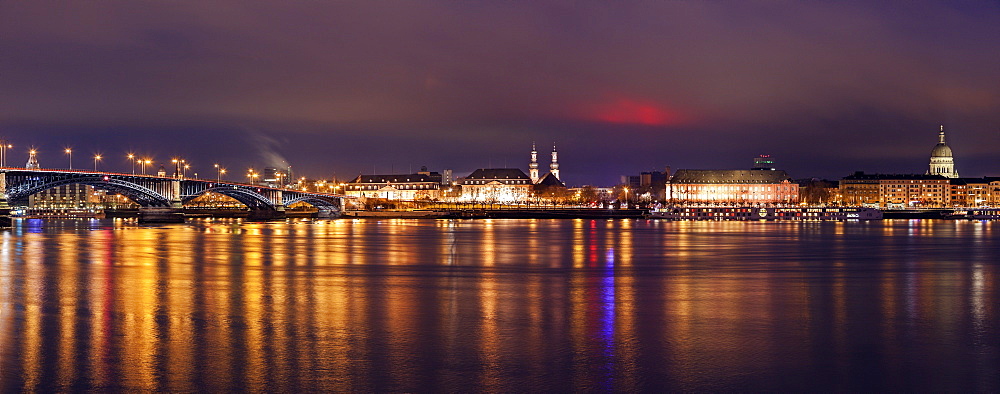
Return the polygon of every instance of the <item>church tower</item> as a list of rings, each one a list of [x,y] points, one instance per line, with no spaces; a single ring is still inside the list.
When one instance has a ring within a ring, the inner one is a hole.
[[[32,148],[29,152],[29,157],[25,167],[27,169],[38,169],[40,168],[36,155],[36,150]]]
[[[534,141],[532,147],[531,156],[531,160],[529,164],[529,176],[533,184],[537,184],[540,180],[537,158],[537,152]]]
[[[553,146],[553,150],[551,154],[552,158],[552,161],[550,165],[550,172],[557,180],[561,180],[559,169],[559,165],[557,161],[557,153],[555,143]]]
[[[939,132],[939,141],[932,150],[930,159],[929,168],[927,174],[932,175],[940,175],[949,178],[958,178],[959,174],[954,165],[953,153],[951,149],[946,143],[945,136],[945,132],[942,125]]]

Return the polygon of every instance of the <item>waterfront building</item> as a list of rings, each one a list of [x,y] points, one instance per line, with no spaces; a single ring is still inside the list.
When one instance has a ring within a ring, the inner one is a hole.
[[[842,178],[839,183],[840,203],[845,206],[877,207],[881,205],[880,182],[884,174],[867,174],[862,171],[858,171],[853,174]]]
[[[799,199],[798,184],[794,183],[784,170],[695,170],[683,169],[677,171],[670,179],[666,186],[667,202],[679,203],[700,204],[708,203],[725,204],[748,204],[779,203],[784,204],[797,203]]]
[[[880,206],[888,208],[944,207],[950,203],[950,184],[948,178],[938,175],[895,174],[887,176],[879,180],[880,200]]]
[[[98,207],[101,201],[100,196],[106,193],[102,191],[96,191],[93,187],[81,184],[69,184],[55,187],[33,194],[28,197],[28,207],[35,209],[63,209],[86,208]]]
[[[859,171],[852,175],[842,178],[839,186],[842,198],[841,203],[846,206],[862,206],[890,208],[943,207],[950,203],[951,186],[948,179],[940,175],[898,174],[869,174]]]
[[[971,207],[996,206],[1000,201],[1000,177],[986,177],[982,178],[954,178],[950,179],[950,186],[949,205],[955,207]]]
[[[379,175],[360,175],[344,185],[346,195],[364,199],[371,198],[377,198],[389,200],[402,200],[406,201],[423,200],[436,200],[440,198],[441,182],[440,174],[435,179],[430,173]]]
[[[929,168],[927,175],[938,175],[950,178],[959,178],[959,173],[955,167],[952,149],[947,144],[945,138],[945,132],[942,125],[939,132],[939,141],[932,150],[930,159]]]
[[[461,201],[487,203],[516,203],[529,201],[533,194],[534,184],[529,176],[519,169],[503,168],[499,169],[478,169],[465,178],[461,180]]]

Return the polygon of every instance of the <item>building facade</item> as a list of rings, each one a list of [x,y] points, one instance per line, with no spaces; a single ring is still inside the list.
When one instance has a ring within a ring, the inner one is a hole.
[[[950,179],[950,186],[949,205],[953,207],[973,207],[996,206],[1000,203],[1000,178],[996,177],[985,177],[983,178],[956,178]]]
[[[377,198],[389,200],[409,201],[424,200],[438,200],[441,196],[441,180],[432,178],[429,174],[415,174],[373,175],[360,175],[344,185],[346,195],[364,199],[371,198]]]
[[[106,193],[97,191],[93,187],[81,184],[68,184],[44,190],[28,197],[28,207],[39,209],[65,209],[88,208],[101,208],[101,197]]]
[[[529,176],[519,169],[504,169],[478,169],[465,178],[461,180],[461,193],[460,200],[466,202],[493,203],[516,203],[529,201],[533,196],[534,184]]]
[[[798,184],[794,183],[784,170],[755,169],[753,170],[678,170],[670,179],[666,186],[667,202],[679,203],[756,204],[790,204],[799,202]]]
[[[884,175],[882,174],[867,174],[861,171],[858,171],[851,175],[841,179],[839,183],[840,204],[846,206],[871,207],[876,207],[881,206],[882,196],[881,198],[880,181]]]
[[[948,178],[938,175],[902,174],[867,174],[863,172],[857,172],[852,175],[843,178],[840,182],[841,205],[892,208],[944,207],[951,205],[951,184]]]
[[[950,205],[950,183],[948,179],[939,175],[898,175],[885,178],[879,180],[881,200],[880,206],[888,208],[944,207]]]

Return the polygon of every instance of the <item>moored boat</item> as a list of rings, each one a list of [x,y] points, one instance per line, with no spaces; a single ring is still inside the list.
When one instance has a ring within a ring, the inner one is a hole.
[[[968,210],[966,217],[973,220],[1000,220],[1000,208],[976,208]]]
[[[654,218],[677,220],[773,220],[777,221],[834,220],[882,220],[882,212],[875,208],[857,207],[666,207],[651,211],[649,217]]]

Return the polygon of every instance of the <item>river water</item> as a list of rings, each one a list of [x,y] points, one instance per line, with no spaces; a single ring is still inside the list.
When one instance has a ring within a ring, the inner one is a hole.
[[[930,220],[866,222],[679,222],[634,220],[342,220],[264,223],[212,220],[149,227],[122,220],[21,220],[0,236],[0,392],[28,390],[171,391],[349,391],[374,392],[567,391],[582,392],[690,390],[931,391],[1000,391],[1000,223]]]

